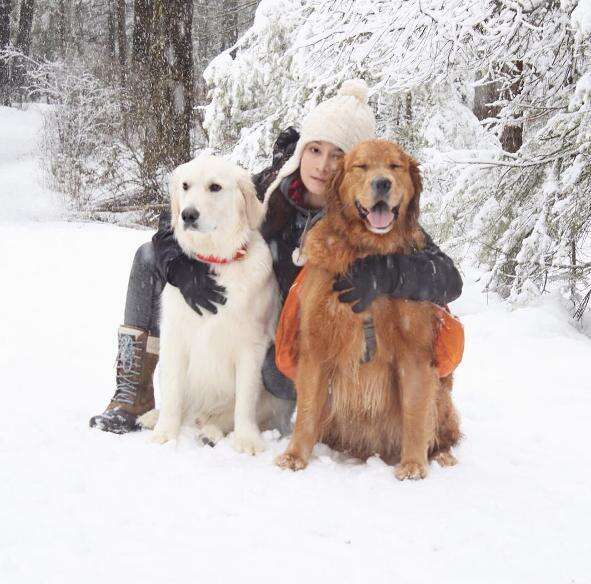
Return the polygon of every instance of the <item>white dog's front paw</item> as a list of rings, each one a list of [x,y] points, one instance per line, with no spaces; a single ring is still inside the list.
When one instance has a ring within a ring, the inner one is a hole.
[[[252,455],[255,455],[262,452],[266,449],[266,445],[259,431],[253,431],[235,433],[232,440],[232,445],[235,450],[240,453],[244,453]]]
[[[153,430],[157,424],[159,416],[159,410],[153,409],[138,417],[137,421],[140,426],[144,429]]]
[[[161,444],[165,443],[172,440],[176,440],[178,435],[178,429],[172,429],[160,428],[157,426],[153,433],[150,437],[150,442]]]
[[[219,427],[212,424],[208,424],[201,427],[198,433],[198,437],[204,445],[213,447],[224,438],[224,433]]]

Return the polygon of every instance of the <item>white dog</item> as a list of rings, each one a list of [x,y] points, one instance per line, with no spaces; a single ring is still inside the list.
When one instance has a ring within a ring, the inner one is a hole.
[[[263,205],[258,201],[253,183],[246,171],[223,159],[203,155],[175,169],[170,180],[172,224],[177,241],[186,254],[210,264],[218,283],[226,289],[227,301],[215,315],[204,310],[201,317],[189,307],[177,287],[166,285],[162,293],[160,377],[161,405],[159,415],[150,411],[139,421],[146,427],[155,427],[153,440],[162,443],[176,438],[184,419],[196,423],[199,435],[205,443],[215,444],[227,433],[234,429],[233,445],[237,451],[254,454],[265,449],[259,428],[286,427],[293,405],[264,391],[261,378],[261,369],[266,351],[274,336],[279,307],[279,294],[273,271],[271,254],[258,229],[264,213]]]

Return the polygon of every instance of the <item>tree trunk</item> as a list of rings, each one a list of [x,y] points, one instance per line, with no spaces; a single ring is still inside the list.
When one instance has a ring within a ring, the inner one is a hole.
[[[127,57],[127,46],[126,23],[126,7],[125,0],[117,0],[117,31],[118,47],[119,65],[121,84],[124,85],[126,79]]]
[[[109,73],[110,75],[116,59],[116,34],[115,9],[114,4],[116,0],[109,0],[107,10],[108,36],[108,45],[109,67]]]
[[[196,71],[196,80],[195,87],[197,103],[201,104],[205,102],[206,92],[206,85],[204,80],[202,74],[208,62],[210,49],[208,23],[208,14],[207,10],[208,0],[196,0],[195,7],[195,36],[197,40]]]
[[[19,19],[19,24],[16,43],[16,48],[25,55],[28,55],[30,50],[30,41],[34,7],[34,0],[21,0]],[[15,64],[13,69],[11,86],[13,85],[15,97],[17,93],[22,101],[25,94],[24,88],[26,69],[26,64],[25,60],[19,58]]]
[[[10,43],[10,28],[11,0],[0,0],[0,50],[5,49]],[[10,105],[9,100],[9,72],[8,63],[0,59],[0,105]]]
[[[504,127],[500,137],[500,141],[503,148],[506,152],[515,153],[520,149],[523,143],[523,127],[520,125],[509,125]]]
[[[208,0],[196,0],[195,4],[194,25],[194,36],[196,40],[195,75],[195,104],[202,105],[206,103],[207,93],[207,85],[203,77],[203,73],[210,59],[211,45],[210,33],[209,28],[211,25],[208,15]],[[208,141],[205,130],[203,127],[203,120],[204,116],[201,110],[195,111],[196,137],[197,144],[204,144]]]
[[[132,37],[132,50],[131,54],[132,64],[130,68],[128,81],[130,104],[130,123],[125,125],[126,138],[134,149],[138,147],[142,152],[137,158],[142,161],[139,166],[140,178],[144,191],[143,195],[148,195],[149,185],[154,182],[155,168],[148,168],[144,154],[147,145],[154,137],[153,122],[150,118],[150,101],[149,97],[150,85],[148,77],[148,64],[149,48],[153,41],[152,37],[153,21],[153,0],[134,0],[133,28]]]
[[[222,50],[225,50],[235,44],[238,38],[238,16],[239,4],[238,0],[224,0],[223,4],[224,16],[220,23],[220,27],[225,33],[222,38]]]
[[[170,38],[174,50],[176,67],[172,67],[172,76],[176,84],[174,91],[174,114],[175,124],[179,124],[179,133],[174,156],[175,165],[188,161],[192,158],[191,141],[191,135],[193,127],[194,87],[194,65],[192,44],[193,0],[182,0],[175,3],[178,10],[173,14]]]
[[[478,86],[475,88],[473,112],[479,120],[482,120],[497,117],[501,109],[499,105],[489,105],[501,99],[512,99],[521,93],[522,88],[520,80],[513,82],[509,90],[502,91],[500,82],[490,83],[484,86]],[[504,127],[499,138],[503,149],[507,152],[513,153],[518,151],[522,144],[523,140],[523,129],[521,125],[508,125]],[[523,70],[523,61],[515,61],[512,66],[521,74]]]
[[[135,66],[142,66],[147,63],[150,44],[151,44],[154,6],[154,0],[134,0],[134,19],[132,58]]]
[[[17,36],[16,45],[19,50],[26,55],[28,55],[30,50],[30,40],[34,9],[34,0],[21,0],[18,35]]]
[[[68,2],[65,0],[59,0],[58,7],[58,40],[57,44],[59,52],[59,57],[64,58],[68,52],[70,39],[70,18]]]
[[[193,5],[192,0],[154,0],[153,37],[150,48],[149,71],[149,118],[150,130],[144,152],[145,160],[148,168],[154,171],[161,166],[170,171],[174,166],[189,160],[191,156],[191,134],[193,103],[193,82],[192,27]]]

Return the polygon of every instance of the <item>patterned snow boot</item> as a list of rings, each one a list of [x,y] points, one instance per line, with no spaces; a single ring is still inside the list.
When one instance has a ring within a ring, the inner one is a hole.
[[[149,335],[147,331],[128,326],[120,326],[118,333],[118,348],[116,378],[116,391],[106,410],[101,414],[92,417],[89,422],[90,427],[96,427],[104,431],[120,434],[142,429],[137,421],[138,417],[155,407],[153,381],[153,375],[158,359],[159,339]]]

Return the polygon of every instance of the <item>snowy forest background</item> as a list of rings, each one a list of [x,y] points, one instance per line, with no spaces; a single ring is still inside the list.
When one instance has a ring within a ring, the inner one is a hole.
[[[114,222],[153,225],[166,202],[166,173],[205,147],[231,156],[253,172],[268,164],[273,143],[281,129],[298,123],[309,108],[332,94],[346,78],[363,77],[370,85],[370,102],[377,114],[380,135],[399,142],[420,161],[425,183],[422,223],[457,261],[478,263],[486,279],[485,288],[519,304],[548,292],[559,293],[568,303],[575,321],[586,315],[591,294],[591,205],[590,188],[591,0],[210,0],[0,0],[0,104],[20,107],[31,101],[47,103],[40,156],[51,188],[65,195],[74,216]]]

